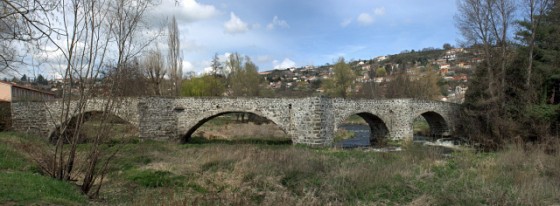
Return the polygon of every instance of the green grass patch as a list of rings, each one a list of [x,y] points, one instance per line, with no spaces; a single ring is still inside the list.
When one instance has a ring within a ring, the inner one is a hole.
[[[34,162],[27,158],[25,153],[19,149],[23,144],[43,144],[39,138],[27,135],[9,132],[0,132],[0,204],[17,205],[26,205],[30,204],[41,205],[82,205],[87,203],[87,198],[81,194],[79,190],[75,185],[68,182],[59,181],[40,174],[40,169]]]
[[[78,188],[74,185],[70,183],[56,180],[52,178],[29,172],[0,172],[0,204],[20,204],[25,205],[29,204],[44,205],[82,205],[87,203],[86,197],[80,193]]]
[[[32,164],[19,152],[14,149],[13,146],[4,143],[0,143],[0,171],[7,170],[31,171],[35,171],[37,170],[36,166]]]

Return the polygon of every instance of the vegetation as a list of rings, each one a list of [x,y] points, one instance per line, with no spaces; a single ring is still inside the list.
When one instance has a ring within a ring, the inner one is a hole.
[[[430,127],[428,123],[424,117],[419,116],[413,120],[413,131],[414,135],[429,136],[430,136]]]
[[[345,98],[350,97],[350,93],[354,88],[355,75],[350,66],[346,63],[344,58],[342,56],[336,63],[333,68],[333,75],[322,84],[327,94],[333,97],[340,97]]]
[[[226,62],[226,67],[230,69],[231,72],[228,76],[228,83],[231,90],[231,96],[259,96],[260,89],[259,88],[260,79],[258,74],[258,70],[257,66],[253,63],[249,57],[242,58],[238,53],[231,54]]]
[[[88,198],[100,197],[101,204],[208,204],[270,205],[280,202],[290,205],[360,204],[490,204],[494,205],[529,204],[547,205],[559,202],[560,174],[558,133],[560,126],[560,4],[553,0],[459,0],[456,23],[464,38],[464,44],[479,61],[471,79],[460,119],[463,132],[479,149],[497,151],[493,153],[466,151],[452,152],[413,145],[403,145],[405,151],[397,153],[376,153],[358,150],[319,149],[288,145],[291,140],[268,124],[259,130],[255,124],[239,124],[228,130],[230,137],[224,137],[217,128],[202,128],[193,140],[198,144],[180,145],[170,142],[140,142],[134,135],[124,136],[117,133],[135,133],[129,127],[113,123],[109,113],[128,96],[162,95],[173,96],[273,96],[262,88],[257,66],[248,58],[233,52],[222,66],[217,54],[212,62],[212,72],[207,75],[183,80],[182,62],[177,21],[173,16],[168,31],[168,53],[166,57],[157,48],[150,52],[144,51],[159,34],[147,36],[144,13],[158,1],[146,0],[125,0],[110,2],[93,0],[59,1],[29,0],[23,1],[3,0],[0,20],[9,28],[9,35],[0,35],[0,72],[14,69],[26,56],[13,49],[16,42],[56,57],[52,62],[65,62],[61,67],[65,84],[61,93],[61,115],[47,120],[58,126],[50,139],[44,141],[14,133],[0,133],[0,204],[85,204]],[[317,94],[320,87],[331,97],[404,98],[438,99],[447,89],[429,61],[441,57],[445,51],[438,49],[425,49],[421,51],[405,51],[384,61],[367,63],[373,68],[366,71],[356,61],[348,63],[342,57],[335,63],[313,72],[326,74],[327,79],[302,78],[281,73],[279,80],[291,80],[293,85],[280,85],[280,91],[293,86],[294,95]],[[96,122],[86,123],[90,116],[85,110],[89,100],[103,96],[105,110]],[[371,77],[387,77],[390,81],[379,83],[361,82],[355,77],[366,73]],[[416,122],[417,133],[427,132],[426,122]],[[352,137],[352,132],[340,130],[336,140]],[[414,77],[408,76],[411,66],[424,72]],[[45,77],[39,76],[34,83],[45,84]],[[21,82],[30,82],[29,77],[22,75]],[[246,114],[238,114],[242,122]],[[142,52],[148,55],[137,60]],[[443,49],[452,49],[447,43]]]
[[[218,76],[208,75],[204,75],[199,77],[193,77],[189,79],[183,80],[181,92],[181,96],[207,96],[205,97],[214,96],[221,96],[225,91],[225,78]]]
[[[526,142],[544,142],[557,140],[558,135],[558,125],[560,118],[560,112],[556,109],[560,99],[557,94],[560,90],[558,78],[560,71],[560,62],[558,58],[560,53],[560,39],[558,35],[560,19],[560,4],[556,1],[542,0],[528,1],[500,0],[486,0],[482,1],[462,0],[459,4],[459,13],[457,17],[457,24],[465,39],[465,43],[479,53],[482,59],[469,83],[469,88],[465,96],[464,111],[461,118],[464,134],[485,149],[499,149],[514,138]],[[514,39],[510,34],[513,30],[518,31]],[[496,18],[476,18],[482,16],[491,16]],[[518,11],[522,16],[513,14]]]
[[[413,79],[405,73],[399,73],[391,82],[387,83],[387,87],[386,98],[409,98],[426,99],[430,99],[434,100],[439,98],[442,94],[438,85],[439,75],[434,71],[428,71],[417,79]]]
[[[211,142],[204,144],[193,144],[181,145],[170,142],[145,141],[119,145],[120,150],[108,172],[106,182],[99,198],[89,203],[114,205],[121,204],[210,205],[221,204],[274,205],[279,202],[290,205],[323,205],[327,204],[372,205],[386,204],[393,205],[439,205],[443,204],[460,205],[482,204],[491,205],[549,205],[560,201],[560,147],[555,143],[553,151],[543,150],[541,145],[523,146],[510,145],[500,152],[488,153],[479,153],[469,150],[451,152],[441,149],[407,144],[402,152],[378,153],[365,150],[343,150],[310,148],[301,146]],[[25,145],[46,143],[32,138],[11,133],[0,133],[0,185],[18,185],[18,187],[0,187],[0,204],[60,204],[65,205],[84,204],[86,197],[79,194],[78,190],[73,185],[41,176],[27,154],[15,149]]]
[[[68,182],[59,181],[43,175],[37,165],[30,159],[28,155],[22,151],[22,147],[28,144],[42,144],[39,142],[35,141],[36,137],[25,136],[13,133],[3,132],[0,135],[0,204],[17,205],[26,205],[30,204],[43,205],[78,205],[87,203],[87,197],[83,196],[75,185]]]

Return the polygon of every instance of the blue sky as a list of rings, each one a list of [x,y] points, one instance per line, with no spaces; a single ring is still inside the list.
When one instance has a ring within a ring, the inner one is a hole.
[[[398,53],[404,50],[420,49],[430,47],[440,48],[445,43],[456,44],[459,35],[454,25],[453,17],[456,12],[456,3],[452,0],[269,0],[176,0],[161,0],[161,4],[149,10],[146,16],[146,23],[150,24],[150,29],[161,28],[172,16],[176,17],[179,26],[181,46],[183,55],[183,69],[184,73],[193,71],[199,74],[209,70],[211,60],[217,53],[223,61],[226,56],[234,52],[250,57],[257,65],[260,71],[310,65],[317,66],[335,62],[340,56],[348,60],[369,59],[379,56]],[[31,75],[42,72],[47,78],[60,77],[60,66],[55,61],[53,69],[45,69],[43,65],[15,73]],[[158,46],[162,51],[166,51],[165,38],[163,35]],[[49,55],[38,53],[34,59],[38,60],[48,58]]]
[[[216,53],[222,56],[234,52],[249,56],[259,67],[260,71],[289,66],[322,65],[326,63],[332,63],[341,56],[347,59],[370,59],[377,56],[399,53],[404,50],[419,49],[430,47],[441,47],[445,43],[456,44],[459,35],[454,25],[453,17],[456,11],[455,1],[449,0],[352,0],[348,1],[332,0],[216,0],[183,0],[176,6],[172,0],[163,0],[162,4],[152,12],[160,17],[176,15],[180,28],[185,70],[199,73],[209,66],[209,62]]]

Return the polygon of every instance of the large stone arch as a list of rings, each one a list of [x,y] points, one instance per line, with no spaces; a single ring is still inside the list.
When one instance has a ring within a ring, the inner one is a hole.
[[[352,112],[347,112],[340,117],[335,120],[335,125],[334,132],[338,131],[339,128],[343,122],[353,115],[357,115],[364,119],[368,125],[370,129],[370,145],[373,145],[379,142],[379,140],[387,138],[390,136],[390,131],[387,125],[387,120],[381,115],[375,114],[370,111],[350,111]]]
[[[83,114],[83,121],[85,122],[92,119],[95,115],[103,115],[103,113],[107,112],[110,116],[118,118],[119,121],[125,122],[133,126],[137,129],[139,129],[139,125],[133,120],[129,119],[129,116],[125,115],[123,115],[123,113],[114,112],[110,111],[105,111],[98,109],[88,109],[90,110],[82,111],[84,112],[74,114],[64,122],[57,121],[56,123],[52,124],[50,124],[51,128],[49,128],[47,137],[49,140],[53,140],[57,134],[58,130],[62,125],[67,125],[65,124],[71,125],[68,127],[73,128],[72,124],[73,124],[78,121],[78,117],[80,119]],[[70,132],[74,132],[76,131],[72,131]]]
[[[442,115],[441,112],[430,110],[424,110],[426,111],[421,111],[414,114],[416,115],[411,118],[413,122],[416,117],[421,116],[425,119],[428,124],[430,128],[430,136],[434,137],[449,136],[451,131],[451,127],[449,118],[445,115]]]
[[[286,125],[282,124],[279,120],[266,114],[261,111],[251,110],[227,109],[222,109],[224,110],[206,112],[202,114],[198,115],[193,119],[192,117],[187,125],[178,125],[180,141],[184,143],[188,141],[197,129],[210,120],[222,115],[234,113],[248,113],[256,115],[265,118],[270,121],[276,125],[294,141],[294,136],[290,135]],[[183,121],[179,121],[179,124],[181,124]],[[188,118],[187,116],[182,118]]]

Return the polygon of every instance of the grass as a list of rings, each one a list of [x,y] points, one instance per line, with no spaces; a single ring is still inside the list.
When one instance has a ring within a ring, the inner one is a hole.
[[[0,134],[0,204],[15,205],[27,205],[31,204],[38,205],[82,205],[87,203],[87,198],[81,194],[76,186],[70,183],[55,180],[49,177],[43,176],[37,166],[22,152],[16,149],[21,142],[38,142],[32,137],[12,133],[2,132]]]
[[[111,167],[99,199],[88,203],[105,205],[279,205],[379,205],[551,205],[560,203],[560,147],[556,145],[545,150],[539,145],[518,146],[513,145],[502,151],[493,153],[480,153],[470,150],[450,152],[436,147],[426,147],[412,144],[403,146],[403,152],[378,153],[367,150],[345,150],[276,144],[205,140],[210,142],[181,145],[171,142],[143,141],[117,144],[119,151]],[[31,141],[26,137],[10,133],[0,133],[0,186],[0,204],[45,204],[68,205],[83,204],[88,202],[72,184],[52,180],[37,173],[32,163],[12,146],[20,141]],[[15,185],[26,185],[19,190],[14,190]]]
[[[77,187],[76,187],[70,183],[55,180],[49,177],[43,176],[37,173],[25,172],[3,172],[0,176],[0,181],[1,185],[0,190],[0,203],[7,204],[35,204],[40,205],[44,204],[65,205],[81,205],[87,203],[86,198],[82,196]]]

